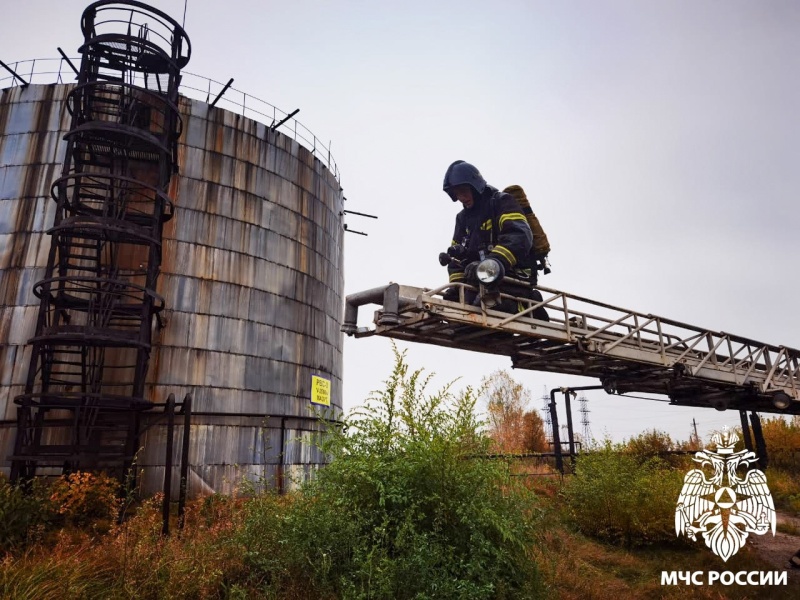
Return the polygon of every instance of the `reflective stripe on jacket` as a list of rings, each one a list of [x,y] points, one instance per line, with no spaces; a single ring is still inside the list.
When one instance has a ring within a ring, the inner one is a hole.
[[[467,257],[460,265],[452,263],[448,268],[451,282],[463,280],[463,272],[466,265],[475,260],[480,260],[482,250],[484,258],[490,257],[500,260],[507,272],[511,272],[520,260],[528,255],[532,247],[533,237],[530,227],[516,200],[510,195],[488,185],[486,190],[470,209],[463,209],[457,214],[452,244],[462,244],[468,251]]]

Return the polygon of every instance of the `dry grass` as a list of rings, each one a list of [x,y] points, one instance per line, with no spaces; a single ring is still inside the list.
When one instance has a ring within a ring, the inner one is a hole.
[[[264,497],[256,500],[214,497],[188,504],[185,529],[166,538],[161,535],[160,496],[144,502],[124,524],[98,527],[98,523],[74,519],[32,536],[28,548],[16,549],[0,560],[0,597],[24,600],[134,599],[245,599],[303,600],[314,596],[306,573],[291,573],[276,593],[273,582],[258,580],[247,563],[241,536],[246,516],[260,505],[278,519],[293,498]],[[538,510],[544,511],[543,526],[532,555],[544,580],[548,599],[561,600],[684,599],[780,600],[797,598],[797,590],[790,586],[776,587],[724,586],[661,586],[661,571],[772,571],[776,568],[760,561],[749,544],[725,564],[699,543],[662,543],[630,550],[597,541],[578,532],[568,518],[561,491],[565,481],[536,460],[510,462],[511,473],[520,476],[540,500]],[[770,488],[782,498],[800,497],[797,477],[776,471],[777,476],[769,475]],[[782,532],[797,535],[799,530],[796,524],[778,526]]]
[[[762,562],[747,547],[725,564],[704,548],[680,546],[631,551],[602,544],[571,531],[560,524],[556,524],[542,534],[542,545],[536,549],[535,555],[552,598],[560,600],[675,600],[688,598],[702,600],[722,599],[743,600],[747,599],[786,600],[797,598],[797,590],[790,585],[778,587],[725,586],[718,583],[712,586],[661,586],[661,571],[759,571],[773,571],[773,567]]]
[[[160,498],[156,497],[142,505],[134,516],[121,525],[114,525],[106,534],[94,535],[84,530],[68,527],[57,532],[54,539],[35,545],[20,555],[7,555],[0,566],[0,597],[45,600],[50,598],[62,600],[90,598],[152,598],[189,599],[220,598],[231,580],[246,580],[241,550],[234,541],[238,506],[234,500],[224,502],[224,507],[209,511],[205,502],[195,502],[188,507],[185,528],[182,534],[164,538],[161,534]]]
[[[702,542],[696,543],[674,539],[641,547],[628,549],[599,541],[581,534],[565,503],[561,491],[571,483],[571,476],[563,477],[530,477],[527,484],[543,501],[546,529],[541,532],[541,544],[535,550],[535,557],[552,598],[562,600],[681,599],[685,598],[742,600],[747,599],[789,600],[798,597],[796,585],[761,587],[716,584],[712,586],[661,586],[661,571],[700,571],[705,572],[774,571],[776,567],[763,561],[749,544],[725,563],[706,548]],[[787,498],[800,493],[800,487],[794,477],[787,475],[780,477],[779,489]]]

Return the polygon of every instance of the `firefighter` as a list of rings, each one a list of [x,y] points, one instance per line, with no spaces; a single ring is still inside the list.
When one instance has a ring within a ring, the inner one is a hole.
[[[456,217],[455,228],[450,248],[440,258],[441,264],[447,264],[450,282],[474,283],[478,266],[484,259],[493,259],[499,263],[500,274],[498,281],[507,276],[524,281],[530,279],[530,269],[522,267],[532,248],[533,236],[527,220],[515,198],[487,184],[477,167],[460,159],[449,166],[444,177],[443,189],[454,202],[459,201],[463,207]],[[530,286],[526,286],[525,296],[541,300],[541,295]],[[454,300],[458,299],[458,288],[453,287],[446,292],[445,299]],[[498,309],[515,312],[523,307],[504,307]],[[538,311],[539,318],[547,318],[544,309]],[[467,300],[472,303],[475,294],[469,294]]]

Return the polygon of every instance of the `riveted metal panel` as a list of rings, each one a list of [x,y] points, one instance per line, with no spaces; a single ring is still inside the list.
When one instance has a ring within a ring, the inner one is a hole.
[[[0,456],[4,470],[10,465],[5,460],[13,446],[16,409],[13,398],[23,392],[32,350],[27,342],[34,334],[39,302],[33,293],[33,284],[43,277],[50,245],[49,237],[44,232],[52,225],[56,205],[50,198],[50,187],[60,171],[64,149],[61,140],[69,125],[65,101],[70,85],[32,85],[27,88],[14,87],[0,91],[0,418],[4,420],[0,430]]]
[[[179,148],[182,170],[175,189],[176,216],[164,226],[164,256],[158,290],[165,298],[165,327],[156,333],[148,380],[152,391],[192,392],[196,416],[190,449],[190,494],[211,490],[229,492],[243,476],[263,482],[276,478],[279,462],[284,472],[308,473],[324,460],[313,442],[315,408],[310,404],[312,374],[330,379],[333,409],[341,409],[342,340],[339,331],[343,288],[342,255],[342,197],[338,182],[312,154],[294,141],[255,122],[197,101],[182,100],[181,109],[185,132]],[[142,483],[145,489],[160,490],[164,455],[155,449],[163,443],[163,429],[155,425],[145,436],[146,451],[141,460],[147,474]]]

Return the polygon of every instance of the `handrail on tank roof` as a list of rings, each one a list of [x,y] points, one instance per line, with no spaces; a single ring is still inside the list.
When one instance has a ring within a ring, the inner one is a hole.
[[[223,96],[219,99],[217,106],[223,105],[226,109],[264,124],[270,127],[288,117],[288,113],[267,102],[229,86]],[[75,79],[74,72],[65,57],[32,59],[6,63],[30,84],[70,83]],[[327,167],[341,185],[340,174],[336,163],[330,151],[330,141],[327,146],[323,144],[322,140],[296,119],[290,119],[275,129],[293,139],[308,150]],[[209,103],[227,84],[199,75],[182,71],[179,92],[186,97]],[[14,76],[3,71],[0,74],[0,90],[21,85]],[[72,57],[72,61],[78,62],[81,57]]]

